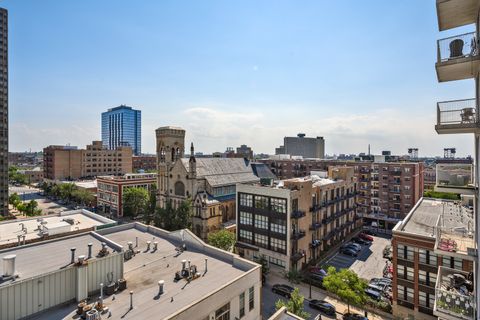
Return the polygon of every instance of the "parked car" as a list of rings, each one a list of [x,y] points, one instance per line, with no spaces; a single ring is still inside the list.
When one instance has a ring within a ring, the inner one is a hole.
[[[359,244],[352,242],[350,242],[345,244],[341,247],[349,247],[347,246],[353,247],[358,251],[360,251],[362,248],[363,247]]]
[[[357,251],[351,248],[341,248],[340,251],[340,253],[347,255],[354,256],[352,257],[357,257],[358,255]]]
[[[291,297],[291,293],[294,291],[294,288],[290,286],[283,284],[276,284],[272,286],[272,292],[283,296],[289,299]]]
[[[354,250],[358,252],[361,251],[361,248],[358,248],[361,246],[351,243],[349,244],[345,244],[347,245],[342,246],[342,248],[349,248]]]
[[[368,318],[363,316],[359,314],[351,313],[347,313],[343,315],[343,320],[368,320]]]
[[[363,232],[366,234],[373,236],[376,236],[377,235],[376,231],[372,230],[364,230]]]
[[[360,232],[359,237],[362,239],[372,242],[374,241],[374,238],[372,236],[365,233],[361,233]]]
[[[353,239],[352,237],[352,241],[359,244],[366,245],[370,244],[370,242],[362,239],[358,237],[354,237]]]
[[[392,279],[386,278],[373,278],[370,280],[370,284],[377,285],[381,284],[384,285],[390,286],[392,283]]]
[[[318,310],[323,313],[329,316],[334,316],[336,315],[336,311],[335,307],[331,304],[323,300],[319,300],[313,299],[314,300],[310,300],[309,305],[312,308]]]
[[[365,294],[369,297],[374,300],[379,301],[381,300],[381,293],[377,291],[373,290],[367,288],[366,290],[365,288]]]
[[[384,248],[383,253],[383,258],[390,259],[393,257],[392,251],[392,247],[389,245],[388,245]]]

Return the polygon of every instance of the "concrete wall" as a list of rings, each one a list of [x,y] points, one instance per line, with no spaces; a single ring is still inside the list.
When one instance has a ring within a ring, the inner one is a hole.
[[[14,283],[0,287],[0,320],[16,319],[36,313],[66,302],[75,300],[75,267],[69,267],[67,268],[40,276],[20,281],[15,281]]]

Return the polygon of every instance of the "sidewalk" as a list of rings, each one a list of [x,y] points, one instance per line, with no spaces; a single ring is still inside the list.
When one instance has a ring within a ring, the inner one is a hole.
[[[342,314],[347,313],[348,307],[346,304],[336,299],[329,296],[327,292],[316,287],[312,286],[311,291],[312,299],[325,300],[335,306],[336,311]],[[267,277],[267,282],[270,284],[282,283],[290,285],[290,286],[299,288],[300,293],[305,297],[305,300],[309,300],[309,285],[303,283],[297,284],[293,284],[289,283],[287,279],[280,275],[274,272],[270,272]],[[368,312],[368,320],[380,320],[393,319],[393,316],[385,317],[387,316],[382,316]],[[365,311],[352,306],[350,306],[350,311],[356,313],[363,315]],[[337,313],[337,318],[341,320],[341,316]]]

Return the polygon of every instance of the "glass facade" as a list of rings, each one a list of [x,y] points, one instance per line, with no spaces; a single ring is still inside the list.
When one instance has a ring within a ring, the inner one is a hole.
[[[141,155],[141,110],[135,110],[130,107],[124,105],[110,109],[106,112],[102,113],[102,141],[103,145],[112,150],[113,150],[120,146],[131,146],[134,155]]]

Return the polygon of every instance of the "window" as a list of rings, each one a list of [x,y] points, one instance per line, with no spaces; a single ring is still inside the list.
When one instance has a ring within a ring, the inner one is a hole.
[[[240,196],[240,205],[243,206],[248,207],[252,207],[253,201],[253,195],[250,194],[240,193],[239,198]]]
[[[283,268],[285,268],[286,264],[284,260],[278,259],[273,257],[269,257],[269,262],[272,264],[279,266]]]
[[[215,312],[215,320],[229,320],[230,318],[230,303],[227,303]]]
[[[271,240],[271,250],[276,251],[281,253],[285,253],[286,251],[286,242],[287,241],[274,238],[270,238]]]
[[[437,254],[433,252],[429,252],[429,265],[436,266],[438,265]]]
[[[268,217],[259,215],[256,215],[255,218],[255,227],[261,229],[268,229]]]
[[[408,287],[406,288],[407,300],[408,302],[413,303],[414,301],[414,289],[412,288],[408,288]]]
[[[253,308],[254,310],[254,287],[251,287],[249,290],[249,310],[250,312]]]
[[[434,287],[436,284],[437,274],[435,273],[430,272],[429,274],[428,272],[429,284],[430,286]]]
[[[400,278],[404,279],[405,277],[405,267],[402,265],[397,265],[397,277]]]
[[[252,232],[240,229],[239,232],[239,236],[240,240],[245,242],[250,243],[252,242]]]
[[[397,285],[397,293],[398,299],[402,300],[406,300],[405,293],[405,287],[401,285]]]
[[[252,225],[252,213],[240,211],[240,224],[248,225]]]
[[[427,284],[427,272],[423,270],[419,270],[419,274],[418,275],[419,279],[419,283],[423,284]]]
[[[268,237],[264,235],[256,234],[255,235],[255,245],[260,246],[266,248],[268,248]]]
[[[268,209],[268,197],[256,195],[255,198],[255,208],[266,209]]]
[[[245,317],[245,294],[246,293],[242,292],[239,297],[239,315],[241,319],[244,315]]]
[[[406,247],[406,259],[410,261],[414,261],[414,249],[411,247]]]
[[[420,291],[419,292],[419,305],[424,307],[428,307],[427,300],[427,293]]]
[[[414,279],[414,269],[410,267],[405,268],[407,269],[407,275],[406,279],[410,280],[411,281],[415,280]]]
[[[454,269],[458,270],[462,270],[463,268],[463,260],[458,258],[454,258]]]
[[[271,218],[270,221],[270,230],[273,232],[281,234],[286,234],[286,220],[280,219]]]
[[[286,213],[286,199],[271,198],[271,210],[280,213]]]

